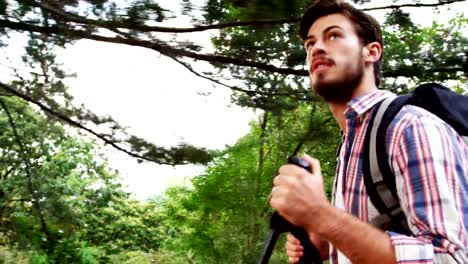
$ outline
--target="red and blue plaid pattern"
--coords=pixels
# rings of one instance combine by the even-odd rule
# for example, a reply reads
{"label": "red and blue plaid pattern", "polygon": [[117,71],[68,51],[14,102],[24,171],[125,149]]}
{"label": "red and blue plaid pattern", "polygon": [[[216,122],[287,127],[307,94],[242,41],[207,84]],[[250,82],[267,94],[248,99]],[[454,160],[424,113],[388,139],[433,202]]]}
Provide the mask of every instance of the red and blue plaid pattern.
{"label": "red and blue plaid pattern", "polygon": [[[435,116],[423,109],[408,105],[403,108],[393,121],[387,132],[386,143],[390,164],[395,176],[400,202],[414,236],[410,237],[388,231],[388,233],[395,247],[397,263],[468,263],[468,236],[467,232],[468,220],[468,147],[452,128]],[[343,146],[339,155],[333,195],[333,203],[336,207],[341,208],[363,221],[368,222],[379,214],[370,201],[365,189],[362,168],[362,155],[366,130],[374,104],[394,94],[379,90],[354,99],[350,103],[345,113],[347,124],[347,130],[343,137]],[[332,247],[331,252],[331,263],[350,263],[346,257]]]}

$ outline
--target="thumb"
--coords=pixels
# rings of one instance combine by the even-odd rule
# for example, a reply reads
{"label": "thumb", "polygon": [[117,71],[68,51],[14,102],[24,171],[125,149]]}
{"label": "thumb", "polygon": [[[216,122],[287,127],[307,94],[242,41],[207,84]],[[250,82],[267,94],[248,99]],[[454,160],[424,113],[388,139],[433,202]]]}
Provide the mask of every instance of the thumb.
{"label": "thumb", "polygon": [[308,162],[311,168],[312,172],[312,174],[321,176],[321,170],[320,161],[317,159],[313,158],[310,156],[306,154],[305,154],[301,157]]}

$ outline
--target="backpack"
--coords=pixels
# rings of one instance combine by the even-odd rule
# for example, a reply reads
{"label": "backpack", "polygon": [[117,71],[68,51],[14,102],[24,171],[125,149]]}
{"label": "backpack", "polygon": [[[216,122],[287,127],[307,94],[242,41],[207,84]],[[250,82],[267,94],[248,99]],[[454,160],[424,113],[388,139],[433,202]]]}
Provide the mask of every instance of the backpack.
{"label": "backpack", "polygon": [[436,83],[426,83],[416,88],[412,93],[394,98],[389,98],[384,100],[376,105],[376,109],[373,113],[365,137],[363,159],[363,170],[365,186],[371,201],[380,213],[380,216],[371,220],[372,224],[386,230],[390,230],[402,234],[411,235],[405,216],[400,206],[396,188],[396,182],[388,161],[388,154],[386,150],[385,137],[388,128],[393,119],[404,105],[411,104],[422,108],[432,113],[447,123],[452,127],[460,134],[468,146],[468,96],[463,96],[452,91],[448,88]]}

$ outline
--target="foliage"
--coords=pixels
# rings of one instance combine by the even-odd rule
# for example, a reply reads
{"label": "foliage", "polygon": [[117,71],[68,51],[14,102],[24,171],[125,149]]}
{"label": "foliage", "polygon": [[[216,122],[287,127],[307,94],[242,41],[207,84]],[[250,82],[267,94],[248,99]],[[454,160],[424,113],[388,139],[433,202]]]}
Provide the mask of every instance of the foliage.
{"label": "foliage", "polygon": [[[128,194],[123,191],[116,174],[110,171],[96,153],[91,142],[86,142],[70,135],[58,124],[37,113],[25,103],[15,98],[2,96],[0,100],[3,108],[0,112],[0,126],[2,130],[0,137],[2,159],[0,165],[1,178],[0,199],[0,232],[1,244],[16,249],[12,252],[32,252],[24,254],[33,263],[54,263],[58,261],[88,263],[101,263],[110,261],[108,254],[117,254],[130,250],[147,252],[158,248],[161,238],[155,207],[152,203],[145,204],[129,199]],[[4,258],[9,258],[7,253]]]}
{"label": "foliage", "polygon": [[[299,144],[303,143],[302,150],[321,159],[327,194],[331,194],[335,166],[334,162],[339,136],[338,129],[324,104],[317,101],[307,90],[303,79],[234,65],[216,64],[221,75],[226,72],[244,82],[245,90],[234,89],[233,101],[240,105],[264,110],[262,118],[253,124],[251,132],[216,157],[205,173],[193,179],[193,189],[179,188],[168,190],[163,206],[163,221],[169,228],[171,234],[163,244],[163,250],[171,253],[174,263],[256,263],[259,258],[268,229],[269,208],[267,198],[276,171]],[[400,92],[406,91],[416,84],[426,81],[456,81],[462,88],[466,83],[466,72],[463,65],[467,59],[463,52],[466,36],[460,35],[467,22],[461,16],[451,21],[449,25],[435,24],[428,29],[416,26],[403,11],[397,9],[388,14],[384,29],[387,46],[384,68],[386,79],[382,87]],[[281,67],[300,67],[305,59],[301,44],[295,37],[296,28],[281,24],[264,26],[222,29],[213,40],[217,53],[225,56],[254,58],[265,63],[273,62]],[[282,10],[280,1],[269,1],[267,6],[262,6],[262,1],[227,1],[208,1],[206,18],[211,22],[221,23],[236,20],[246,21],[264,18],[276,18],[274,10]],[[285,263],[285,258],[278,248],[270,263]],[[454,37],[445,42],[439,42],[449,35]],[[425,51],[432,46],[431,53]],[[434,65],[442,66],[434,70]],[[458,61],[448,57],[457,57]]]}
{"label": "foliage", "polygon": [[[73,75],[65,72],[57,62],[54,53],[57,47],[64,47],[82,39],[144,47],[169,57],[199,76],[229,87],[236,92],[232,100],[242,106],[257,108],[269,111],[289,111],[304,101],[314,102],[316,98],[308,91],[307,72],[304,68],[305,55],[297,33],[297,21],[311,1],[262,0],[246,1],[232,0],[208,1],[200,8],[190,1],[182,1],[182,14],[192,18],[196,26],[189,28],[163,27],[159,23],[173,21],[175,11],[165,9],[163,3],[147,0],[121,1],[104,0],[94,1],[11,1],[0,1],[0,22],[6,30],[0,31],[0,36],[9,36],[11,32],[26,32],[28,40],[23,60],[29,67],[31,74],[24,76],[18,74],[14,88],[35,102],[48,109],[48,113],[73,125],[86,130],[112,146],[140,160],[165,164],[208,163],[213,154],[205,149],[182,144],[169,149],[157,146],[135,135],[130,135],[111,117],[100,117],[82,107],[76,107],[62,80]],[[466,37],[461,34],[461,29],[466,27],[466,19],[462,17],[456,19],[448,26],[435,25],[428,29],[423,29],[414,24],[407,13],[399,6],[434,7],[447,5],[463,0],[451,0],[437,3],[395,4],[387,7],[390,12],[384,30],[388,47],[383,72],[387,80],[382,87],[399,91],[413,87],[417,83],[430,80],[443,82],[457,80],[465,89],[467,72]],[[216,28],[212,41],[216,51],[212,54],[203,53],[205,49],[196,43],[187,42],[183,34],[203,31]],[[187,59],[207,61],[220,70],[206,73],[198,73]],[[95,124],[103,129],[92,131],[87,126]],[[234,80],[241,80],[241,84],[232,85]],[[371,2],[355,0],[357,4]],[[412,80],[401,81],[401,76]],[[70,122],[74,117],[80,122]],[[125,142],[129,148],[121,146]]]}
{"label": "foliage", "polygon": [[[304,104],[296,110],[280,115],[266,117],[268,121],[253,123],[251,132],[218,156],[204,174],[193,178],[193,190],[181,188],[167,190],[163,206],[162,216],[165,226],[171,227],[165,232],[169,234],[163,245],[163,249],[174,253],[178,262],[207,263],[256,263],[260,255],[268,229],[267,223],[270,212],[267,199],[275,172],[293,151],[299,142],[303,142],[302,150],[325,160],[333,160],[339,140],[336,136],[337,128],[323,104],[313,107]],[[330,191],[334,168],[334,164],[324,162],[323,168],[328,190]],[[284,256],[276,256],[272,263],[284,263]],[[311,123],[304,123],[308,118]]]}
{"label": "foliage", "polygon": [[[71,95],[64,83],[64,79],[74,77],[74,74],[67,73],[58,62],[55,54],[58,48],[66,48],[68,44],[74,43],[78,37],[67,34],[75,29],[74,23],[67,20],[66,9],[70,8],[80,10],[85,10],[86,15],[99,17],[101,19],[109,19],[116,23],[122,23],[132,26],[139,26],[147,20],[161,21],[165,18],[164,10],[157,4],[147,0],[133,1],[131,5],[119,8],[116,4],[106,0],[92,1],[74,1],[18,1],[0,2],[0,23],[3,27],[10,23],[16,23],[22,27],[26,25],[33,26],[25,30],[31,30],[24,36],[28,39],[22,61],[29,70],[25,73],[14,70],[16,76],[9,89],[14,89],[17,95],[40,106],[43,110],[47,110],[48,118],[62,121],[67,124],[75,126],[90,132],[108,144],[141,160],[173,165],[191,163],[206,164],[211,158],[210,154],[206,149],[184,144],[167,149],[156,145],[135,135],[130,135],[119,123],[109,116],[102,117],[95,114],[83,106],[75,106]],[[87,34],[97,31],[96,25],[85,25],[78,28]],[[56,34],[34,31],[38,27],[49,29],[53,28]],[[0,31],[0,37],[9,37],[10,30]],[[100,129],[92,132],[87,126],[97,125]],[[127,148],[121,147],[122,142],[127,144]],[[71,17],[77,16],[71,13]],[[2,83],[3,88],[7,84]]]}
{"label": "foliage", "polygon": [[[384,81],[381,88],[399,92],[406,92],[420,83],[429,81],[453,83],[454,80],[467,91],[468,57],[466,49],[468,38],[462,32],[467,26],[467,19],[462,15],[454,18],[447,24],[435,23],[427,28],[419,26],[412,21],[408,12],[396,7],[390,10],[382,27],[385,42],[383,72]],[[263,63],[270,63],[280,67],[303,69],[306,58],[302,42],[299,38],[297,24],[279,23],[280,24],[245,27],[232,27],[220,30],[213,40],[218,53],[226,56],[254,58]],[[315,102],[314,98],[309,91],[309,82],[299,75],[292,76],[243,67],[235,64],[215,64],[222,72],[227,68],[234,79],[243,79],[245,90],[241,93],[236,93],[233,101],[243,106],[258,108],[268,111],[289,111],[303,101]],[[219,6],[217,1],[208,1],[206,18],[210,21],[222,22],[235,20],[246,21],[283,18],[299,16],[308,5],[308,1],[239,1],[223,0]]]}
{"label": "foliage", "polygon": [[[0,111],[0,262],[25,263],[257,263],[268,229],[268,218],[271,212],[267,202],[273,176],[277,170],[297,148],[320,159],[328,195],[330,195],[335,167],[335,151],[340,140],[339,130],[325,105],[310,90],[304,63],[305,55],[301,42],[297,36],[297,21],[311,1],[261,0],[209,0],[201,8],[188,0],[184,0],[182,14],[192,18],[196,26],[189,28],[162,27],[160,23],[172,23],[176,13],[166,9],[159,2],[147,0],[124,1],[98,0],[36,1],[0,0],[0,49],[9,42],[4,37],[22,33],[28,41],[22,59],[30,72],[22,75],[15,69],[16,79],[8,85],[1,82]],[[151,49],[178,62],[194,73],[233,90],[232,101],[240,106],[258,109],[260,118],[251,124],[251,132],[219,153],[182,144],[171,148],[162,148],[135,135],[131,135],[111,117],[100,117],[81,106],[76,106],[63,80],[71,77],[56,60],[56,51],[83,39],[135,46]],[[467,92],[468,54],[466,48],[468,40],[464,34],[468,21],[462,14],[446,24],[435,23],[427,28],[414,23],[407,11],[395,4],[390,8],[383,26],[385,42],[384,77],[382,88],[404,93],[420,82],[433,81],[450,83],[459,92]],[[192,186],[171,188],[159,199],[146,202],[133,201],[122,189],[118,175],[107,167],[104,159],[97,154],[95,144],[73,133],[64,123],[86,131],[114,147],[140,160],[172,165],[191,163],[209,164],[206,171],[193,179]],[[207,48],[187,41],[184,34],[213,29],[211,39],[215,52],[207,53]],[[198,73],[192,60],[209,61],[214,68],[210,72]],[[271,263],[285,263],[285,257],[278,248]],[[439,1],[438,6],[460,1]],[[369,1],[353,1],[361,4]],[[415,4],[424,5],[424,0]]]}
{"label": "foliage", "polygon": [[[62,80],[72,75],[65,72],[56,61],[54,53],[57,47],[64,47],[82,39],[136,46],[151,49],[174,60],[199,76],[229,87],[235,92],[232,100],[240,105],[275,112],[294,109],[303,101],[314,102],[315,98],[308,90],[307,71],[304,67],[305,55],[297,33],[297,24],[300,16],[312,1],[260,0],[247,1],[231,0],[207,1],[201,8],[191,1],[182,1],[182,15],[192,18],[196,26],[189,28],[182,28],[163,26],[159,23],[173,23],[176,12],[164,8],[162,2],[146,0],[122,1],[103,0],[94,1],[11,1],[0,1],[0,23],[3,27],[0,36],[8,36],[13,32],[24,32],[29,40],[25,50],[24,60],[32,74],[24,76],[18,75],[14,87],[29,96],[31,101],[42,103],[52,115],[90,132],[89,125],[96,124],[102,129],[91,132],[106,143],[138,159],[164,164],[208,163],[213,154],[205,149],[182,145],[169,149],[156,146],[144,139],[129,134],[111,117],[100,117],[82,107],[76,107]],[[398,2],[386,8],[390,11],[384,30],[388,47],[383,72],[387,78],[383,88],[401,91],[412,87],[417,83],[430,80],[446,82],[456,80],[466,89],[467,63],[468,59],[465,48],[466,38],[461,33],[467,22],[463,16],[451,22],[450,26],[435,25],[428,29],[423,29],[414,24],[402,6],[423,7],[445,6],[462,0],[452,0],[433,3],[402,4]],[[186,40],[185,33],[193,33],[216,28],[212,40],[215,50],[213,54],[205,53],[206,48]],[[187,59],[207,61],[220,70],[200,74]],[[363,4],[371,1],[354,0],[355,4]],[[366,10],[385,9],[384,7],[366,8]],[[70,118],[75,118],[80,122],[70,122]],[[121,147],[124,142],[129,148]],[[402,48],[402,43],[410,44]]]}
{"label": "foliage", "polygon": [[[442,24],[435,22],[429,27],[425,28],[419,27],[412,22],[408,13],[405,13],[400,10],[396,10],[388,14],[385,26],[384,38],[386,44],[385,49],[384,74],[387,78],[384,87],[395,90],[399,89],[399,92],[406,91],[414,85],[424,82],[442,82],[450,80],[454,80],[461,84],[466,90],[468,77],[467,67],[468,63],[468,54],[466,48],[468,42],[468,38],[462,34],[464,28],[468,27],[468,20],[462,16],[451,19],[448,24]],[[400,81],[404,78],[405,82]]]}

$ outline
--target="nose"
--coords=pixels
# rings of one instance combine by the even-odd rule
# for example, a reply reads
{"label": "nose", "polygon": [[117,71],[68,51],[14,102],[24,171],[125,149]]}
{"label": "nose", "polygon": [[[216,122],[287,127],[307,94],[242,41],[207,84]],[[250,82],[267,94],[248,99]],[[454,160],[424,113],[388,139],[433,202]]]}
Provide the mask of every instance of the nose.
{"label": "nose", "polygon": [[319,40],[317,40],[308,50],[309,56],[311,55],[312,58],[314,58],[318,56],[318,55],[322,55],[326,53],[326,48],[323,41]]}
{"label": "nose", "polygon": [[309,70],[312,65],[313,60],[320,56],[324,56],[326,54],[326,50],[325,46],[323,42],[319,40],[318,39],[315,43],[307,48],[306,55],[307,55],[306,60],[309,68]]}

